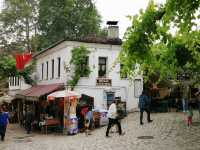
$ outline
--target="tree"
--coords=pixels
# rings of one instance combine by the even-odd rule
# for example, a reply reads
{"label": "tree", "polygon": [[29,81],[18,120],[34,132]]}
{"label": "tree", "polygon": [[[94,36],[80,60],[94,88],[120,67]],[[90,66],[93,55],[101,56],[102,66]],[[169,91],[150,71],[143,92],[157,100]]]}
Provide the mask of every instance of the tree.
{"label": "tree", "polygon": [[41,0],[39,6],[40,4],[39,15],[39,28],[45,40],[44,41],[42,47],[48,46],[48,45],[63,39],[76,39],[81,38],[85,36],[94,35],[98,34],[100,31],[100,17],[94,4],[91,0],[64,0],[60,1],[50,0]]}
{"label": "tree", "polygon": [[[138,67],[138,63],[141,72],[143,72],[143,75],[146,82],[153,76],[157,76],[157,82],[168,79],[176,79],[178,73],[186,73],[190,75],[193,79],[198,79],[200,70],[200,33],[195,22],[199,16],[199,11],[200,1],[194,1],[192,2],[188,0],[183,1],[179,0],[167,0],[166,4],[162,6],[157,6],[151,1],[145,11],[141,11],[140,14],[130,18],[132,19],[132,25],[127,31],[124,38],[123,50],[121,51],[120,58],[121,63],[123,63],[130,76],[134,74],[134,70]],[[172,35],[171,31],[172,27],[176,29],[176,33]]]}
{"label": "tree", "polygon": [[37,0],[5,0],[5,7],[2,11],[0,15],[0,27],[1,43],[4,47],[4,49],[12,50],[14,50],[9,48],[20,48],[20,50],[24,50],[25,49],[30,50],[32,49],[30,40],[32,35],[37,31],[37,24],[38,8],[38,4]]}
{"label": "tree", "polygon": [[19,50],[23,51],[26,49],[34,51],[40,50],[45,47],[47,47],[55,42],[65,39],[78,39],[87,36],[100,35],[104,35],[104,31],[100,29],[101,18],[96,9],[94,2],[91,0],[28,0],[5,0],[5,7],[2,11],[0,15],[0,46],[3,46],[4,50]]}

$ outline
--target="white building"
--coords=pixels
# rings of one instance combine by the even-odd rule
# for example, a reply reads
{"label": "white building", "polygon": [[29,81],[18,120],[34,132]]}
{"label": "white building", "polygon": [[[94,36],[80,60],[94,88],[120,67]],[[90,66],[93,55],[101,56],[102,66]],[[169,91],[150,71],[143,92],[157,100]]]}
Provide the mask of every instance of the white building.
{"label": "white building", "polygon": [[121,97],[121,101],[126,101],[126,106],[128,111],[130,111],[137,107],[138,103],[138,98],[142,90],[143,86],[143,81],[141,76],[136,77],[135,80],[131,81],[126,78],[120,78],[120,70],[122,66],[118,63],[112,68],[121,50],[121,43],[119,39],[114,37],[118,36],[118,29],[115,25],[113,30],[111,25],[109,28],[111,32],[108,33],[111,35],[109,36],[116,39],[97,40],[99,39],[94,40],[74,41],[62,41],[55,44],[48,48],[43,50],[34,56],[36,60],[36,69],[37,85],[50,85],[52,84],[63,83],[67,89],[67,82],[70,78],[72,70],[73,69],[70,64],[71,56],[71,51],[73,48],[83,46],[87,48],[90,52],[86,63],[89,65],[91,71],[92,71],[88,77],[81,77],[77,85],[74,90],[82,94],[88,95],[94,98],[94,107],[107,109],[107,105],[110,101],[116,97]]}

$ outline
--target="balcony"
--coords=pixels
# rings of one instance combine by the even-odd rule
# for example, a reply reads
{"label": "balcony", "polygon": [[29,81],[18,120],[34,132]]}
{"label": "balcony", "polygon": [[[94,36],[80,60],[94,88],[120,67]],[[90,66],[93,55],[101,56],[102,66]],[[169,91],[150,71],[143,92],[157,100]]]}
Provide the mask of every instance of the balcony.
{"label": "balcony", "polygon": [[11,76],[13,77],[9,77],[9,89],[10,91],[15,90],[24,90],[31,87],[31,85],[26,84],[23,78],[24,77],[19,77]]}

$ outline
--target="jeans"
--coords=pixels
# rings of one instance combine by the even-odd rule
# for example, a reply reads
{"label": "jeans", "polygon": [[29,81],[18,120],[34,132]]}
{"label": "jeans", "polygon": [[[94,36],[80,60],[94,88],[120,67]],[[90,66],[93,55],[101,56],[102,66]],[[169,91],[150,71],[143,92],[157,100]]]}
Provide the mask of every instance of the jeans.
{"label": "jeans", "polygon": [[26,129],[28,135],[31,131],[32,127],[32,126],[31,122],[27,122],[26,125]]}
{"label": "jeans", "polygon": [[184,98],[183,97],[182,102],[183,112],[187,111],[188,109],[188,101]]}
{"label": "jeans", "polygon": [[0,129],[1,141],[4,141],[4,139],[6,131],[6,125],[0,125]]}
{"label": "jeans", "polygon": [[109,118],[109,121],[106,133],[106,137],[107,136],[109,135],[109,131],[112,126],[112,125],[117,124],[119,133],[121,136],[122,132],[121,125],[118,119],[115,119]]}

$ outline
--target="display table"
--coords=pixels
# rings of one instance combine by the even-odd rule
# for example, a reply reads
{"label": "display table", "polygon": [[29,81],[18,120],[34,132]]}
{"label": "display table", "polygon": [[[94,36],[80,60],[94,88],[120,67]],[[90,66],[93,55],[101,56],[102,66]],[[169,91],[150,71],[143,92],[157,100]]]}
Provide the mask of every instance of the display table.
{"label": "display table", "polygon": [[45,121],[43,125],[42,126],[43,129],[46,134],[47,134],[48,128],[49,127],[58,127],[60,125],[60,121],[57,119],[45,119]]}

